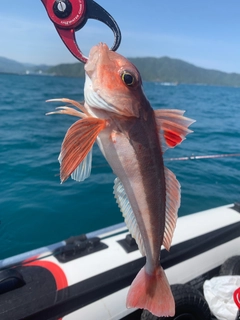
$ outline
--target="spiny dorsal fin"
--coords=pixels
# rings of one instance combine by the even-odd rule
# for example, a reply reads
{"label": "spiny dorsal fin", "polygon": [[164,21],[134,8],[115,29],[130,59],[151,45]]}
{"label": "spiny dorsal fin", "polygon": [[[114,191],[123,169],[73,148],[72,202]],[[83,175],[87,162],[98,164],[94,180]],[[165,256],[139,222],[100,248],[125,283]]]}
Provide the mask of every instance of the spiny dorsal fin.
{"label": "spiny dorsal fin", "polygon": [[68,130],[63,141],[60,155],[61,163],[60,174],[61,182],[64,182],[77,168],[80,164],[87,156],[91,150],[94,143],[98,135],[106,126],[106,120],[91,117],[79,120],[72,125]]}
{"label": "spiny dorsal fin", "polygon": [[145,250],[141,234],[138,225],[128,198],[123,186],[119,178],[116,178],[114,182],[114,193],[116,200],[125,220],[125,222],[133,238],[135,239],[139,249],[142,255],[145,256]]}
{"label": "spiny dorsal fin", "polygon": [[172,171],[165,167],[165,171],[166,193],[166,210],[165,225],[165,229],[163,243],[164,247],[169,251],[171,244],[174,231],[176,226],[178,209],[180,205],[180,185],[178,181]]}
{"label": "spiny dorsal fin", "polygon": [[172,148],[181,143],[189,133],[194,132],[187,128],[196,121],[183,116],[185,111],[174,109],[160,109],[158,110],[154,110],[157,128],[160,132],[160,139],[164,138],[167,147]]}

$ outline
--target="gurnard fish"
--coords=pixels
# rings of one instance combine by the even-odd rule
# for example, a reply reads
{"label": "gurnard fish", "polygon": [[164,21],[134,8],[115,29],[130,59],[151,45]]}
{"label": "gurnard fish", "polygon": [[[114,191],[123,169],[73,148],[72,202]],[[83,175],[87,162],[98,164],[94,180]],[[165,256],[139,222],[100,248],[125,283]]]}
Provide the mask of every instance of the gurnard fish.
{"label": "gurnard fish", "polygon": [[130,232],[135,239],[142,255],[146,256],[146,264],[139,272],[130,287],[126,304],[128,308],[141,308],[146,309],[156,316],[173,316],[175,312],[175,304],[166,275],[160,264],[160,252],[162,244],[169,251],[177,218],[177,212],[180,205],[180,185],[173,173],[163,165],[163,154],[165,147],[174,147],[182,142],[191,131],[187,128],[195,121],[183,116],[184,111],[169,109],[153,110],[143,91],[140,73],[132,63],[119,54],[110,50],[106,44],[101,43],[91,49],[88,61],[85,66],[86,79],[84,89],[84,104],[64,98],[49,100],[67,103],[77,108],[67,106],[59,107],[57,111],[48,114],[58,113],[76,116],[81,118],[70,127],[63,141],[59,158],[60,164],[60,177],[62,183],[71,175],[76,181],[82,181],[90,175],[92,158],[92,146],[96,140],[101,151],[117,177],[114,183],[114,195]]}

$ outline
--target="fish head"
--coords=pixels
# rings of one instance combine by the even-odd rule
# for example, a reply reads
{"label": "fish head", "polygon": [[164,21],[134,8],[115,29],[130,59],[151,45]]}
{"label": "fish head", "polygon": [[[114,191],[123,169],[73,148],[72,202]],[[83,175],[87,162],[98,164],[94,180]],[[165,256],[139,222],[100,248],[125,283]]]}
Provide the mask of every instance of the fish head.
{"label": "fish head", "polygon": [[110,50],[106,44],[101,43],[92,48],[90,52],[88,61],[85,66],[86,78],[84,90],[85,102],[90,109],[99,109],[114,113],[123,116],[132,117],[130,116],[139,117],[141,104],[146,99],[142,89],[142,80],[139,72],[135,66],[127,59],[121,55]]}

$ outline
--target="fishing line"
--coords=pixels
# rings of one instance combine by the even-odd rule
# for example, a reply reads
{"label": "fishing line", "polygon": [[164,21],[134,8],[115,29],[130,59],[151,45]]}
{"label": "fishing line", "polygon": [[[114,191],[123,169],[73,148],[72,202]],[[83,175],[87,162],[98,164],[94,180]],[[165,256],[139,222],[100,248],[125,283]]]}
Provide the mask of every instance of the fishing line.
{"label": "fishing line", "polygon": [[[180,161],[193,160],[210,159],[224,158],[229,157],[240,157],[240,153],[235,153],[233,154],[225,154],[207,155],[202,155],[194,156],[194,155],[186,157],[167,158],[164,159],[164,161]],[[109,165],[103,164],[101,165],[93,165],[92,168],[95,168],[106,167]]]}
{"label": "fishing line", "polygon": [[191,160],[208,159],[224,158],[227,157],[240,157],[240,153],[235,153],[237,154],[226,154],[208,155],[204,155],[194,156],[194,155],[187,157],[170,158],[166,158],[163,160],[168,161],[182,161]]}

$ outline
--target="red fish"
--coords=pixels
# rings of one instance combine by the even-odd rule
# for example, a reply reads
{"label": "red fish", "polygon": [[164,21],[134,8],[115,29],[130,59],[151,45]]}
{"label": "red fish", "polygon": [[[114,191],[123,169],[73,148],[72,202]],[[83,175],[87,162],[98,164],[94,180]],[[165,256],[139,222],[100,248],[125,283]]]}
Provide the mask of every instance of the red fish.
{"label": "red fish", "polygon": [[184,112],[175,109],[153,110],[143,91],[141,77],[136,67],[125,58],[117,53],[109,50],[106,44],[101,43],[91,49],[89,60],[85,66],[86,76],[84,91],[85,102],[83,106],[75,101],[67,99],[54,99],[73,104],[78,110],[68,107],[60,107],[58,111],[51,112],[69,114],[83,118],[73,124],[67,132],[63,142],[59,159],[61,164],[60,175],[62,183],[71,175],[73,179],[81,181],[87,178],[91,172],[92,146],[96,140],[103,154],[117,177],[114,183],[114,194],[130,232],[135,239],[142,254],[146,256],[146,264],[140,271],[132,283],[127,298],[127,307],[147,309],[156,316],[173,316],[175,312],[175,304],[168,281],[160,264],[160,252],[162,244],[169,251],[177,218],[177,213],[180,203],[180,186],[174,174],[163,165],[163,147],[174,147],[182,142],[187,134],[191,132],[188,128],[194,121],[183,116]]}

